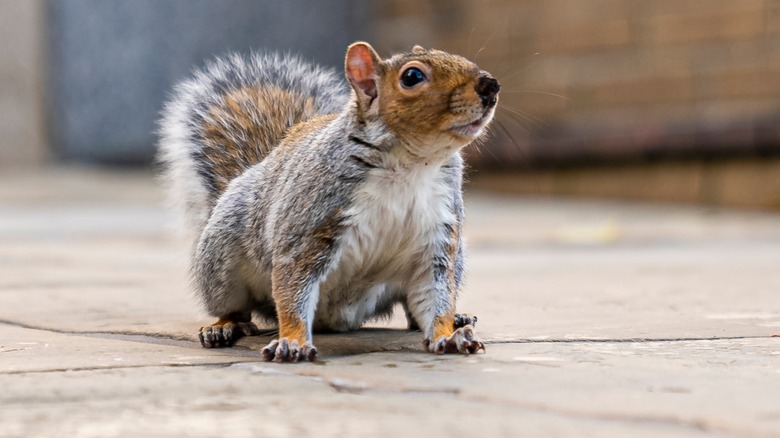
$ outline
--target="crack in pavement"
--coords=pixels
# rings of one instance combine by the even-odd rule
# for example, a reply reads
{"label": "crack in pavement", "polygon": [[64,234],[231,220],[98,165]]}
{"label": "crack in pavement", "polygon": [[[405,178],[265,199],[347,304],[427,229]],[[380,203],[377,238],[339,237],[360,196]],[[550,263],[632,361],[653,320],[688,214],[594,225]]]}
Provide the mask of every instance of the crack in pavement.
{"label": "crack in pavement", "polygon": [[0,371],[0,375],[46,374],[47,373],[68,372],[91,371],[115,370],[130,369],[154,368],[205,367],[227,367],[242,362],[239,360],[234,361],[218,362],[196,364],[174,363],[147,364],[127,365],[90,366],[59,368],[42,369],[38,370],[22,370]]}
{"label": "crack in pavement", "polygon": [[570,339],[562,338],[540,339],[523,338],[499,340],[483,341],[487,344],[519,344],[542,343],[560,343],[565,344],[569,343],[573,344],[580,343],[641,343],[664,342],[710,341],[753,339],[775,338],[779,336],[771,335],[726,336],[698,337],[674,337],[644,338],[580,338]]}
{"label": "crack in pavement", "polygon": [[[176,346],[187,348],[201,348],[200,343],[192,338],[186,336],[161,333],[144,333],[116,330],[101,331],[81,330],[61,329],[43,326],[39,326],[5,319],[0,319],[0,324],[12,326],[26,329],[35,330],[68,335],[91,337],[101,339],[107,339],[148,344]],[[235,346],[232,348],[221,349],[220,352],[226,354],[240,356],[257,357],[258,353],[243,347]],[[266,334],[261,331],[261,335]]]}
{"label": "crack in pavement", "polygon": [[[5,319],[0,319],[0,324],[10,325],[22,328],[45,331],[63,334],[79,335],[146,343],[181,346],[185,347],[200,346],[194,339],[187,336],[153,332],[143,333],[118,330],[99,331],[62,329],[36,325]],[[769,334],[765,335],[684,337],[662,337],[654,338],[650,337],[616,338],[554,338],[546,339],[524,338],[493,340],[482,340],[486,344],[490,345],[511,344],[535,344],[554,343],[567,344],[590,343],[642,343],[665,342],[688,342],[734,340],[779,338],[778,334]],[[232,350],[249,352],[250,350],[235,347],[230,349],[222,349],[227,352]],[[276,329],[270,329],[259,334],[266,335],[276,333]]]}
{"label": "crack in pavement", "polygon": [[[44,331],[62,334],[84,335],[107,336],[115,335],[120,336],[126,336],[144,338],[153,338],[158,340],[167,340],[194,343],[191,339],[185,336],[161,333],[143,333],[118,330],[97,331],[89,330],[80,330],[64,329],[24,323],[19,321],[4,319],[0,319],[0,324],[8,325],[21,328]],[[161,343],[157,342],[149,341],[149,343]]]}

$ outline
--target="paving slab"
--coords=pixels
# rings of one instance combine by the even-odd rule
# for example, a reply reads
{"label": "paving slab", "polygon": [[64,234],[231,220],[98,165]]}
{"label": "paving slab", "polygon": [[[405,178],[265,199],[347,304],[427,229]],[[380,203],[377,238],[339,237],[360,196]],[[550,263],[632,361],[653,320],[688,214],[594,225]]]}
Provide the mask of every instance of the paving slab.
{"label": "paving slab", "polygon": [[131,368],[72,372],[59,376],[51,373],[14,376],[0,375],[0,384],[12,387],[0,395],[0,418],[5,436],[156,437],[172,436],[207,437],[215,436],[262,437],[309,436],[324,437],[365,436],[555,436],[725,436],[722,431],[708,429],[708,425],[688,424],[668,419],[618,418],[592,418],[586,413],[558,411],[541,406],[522,407],[499,399],[494,401],[459,394],[449,388],[442,390],[375,390],[344,388],[345,383],[314,377],[262,371],[247,367],[165,367]]}
{"label": "paving slab", "polygon": [[0,175],[0,334],[0,436],[286,436],[419,435],[482,436],[780,436],[780,214],[678,206],[625,204],[594,201],[511,197],[476,192],[467,194],[468,275],[460,309],[479,315],[478,333],[488,342],[487,353],[468,357],[437,357],[422,352],[419,333],[407,331],[401,314],[354,333],[314,335],[322,358],[317,363],[288,366],[258,362],[259,352],[273,333],[243,339],[231,350],[203,350],[195,340],[196,327],[209,321],[191,295],[186,278],[187,248],[163,202],[162,192],[150,173],[57,167],[32,172],[6,172]]}
{"label": "paving slab", "polygon": [[[332,358],[316,364],[285,365],[245,362],[246,358],[222,358],[205,353],[200,358],[172,356],[149,345],[147,354],[137,352],[139,362],[125,361],[111,363],[110,358],[127,356],[133,350],[112,345],[106,366],[68,368],[78,364],[66,362],[62,367],[36,369],[25,373],[1,372],[0,418],[8,437],[24,431],[35,436],[51,436],[66,430],[66,436],[212,436],[218,434],[241,436],[331,436],[369,432],[389,436],[412,432],[442,436],[471,436],[476,428],[485,436],[515,436],[519,433],[546,436],[772,436],[780,416],[775,397],[780,388],[777,370],[772,371],[776,344],[765,340],[631,343],[627,345],[582,343],[559,344],[541,343],[490,346],[489,355],[440,357],[419,353],[376,353]],[[101,353],[87,340],[84,347],[96,352],[95,361],[100,363]],[[284,421],[293,416],[307,421]],[[225,361],[210,365],[209,360]]]}

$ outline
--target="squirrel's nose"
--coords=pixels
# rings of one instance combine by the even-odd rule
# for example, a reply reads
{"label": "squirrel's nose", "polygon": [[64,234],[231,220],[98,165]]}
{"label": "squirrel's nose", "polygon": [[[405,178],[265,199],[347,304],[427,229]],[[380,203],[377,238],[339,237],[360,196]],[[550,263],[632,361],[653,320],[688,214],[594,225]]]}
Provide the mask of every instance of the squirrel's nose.
{"label": "squirrel's nose", "polygon": [[484,73],[479,77],[477,84],[475,86],[475,90],[480,97],[484,107],[489,108],[494,106],[497,101],[497,95],[500,89],[500,85],[498,81],[488,74]]}

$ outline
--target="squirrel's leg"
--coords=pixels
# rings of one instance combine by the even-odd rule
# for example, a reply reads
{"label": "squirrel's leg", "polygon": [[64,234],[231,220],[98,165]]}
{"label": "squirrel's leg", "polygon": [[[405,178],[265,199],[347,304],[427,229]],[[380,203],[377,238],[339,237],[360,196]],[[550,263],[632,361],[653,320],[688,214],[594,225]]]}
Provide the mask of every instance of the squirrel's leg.
{"label": "squirrel's leg", "polygon": [[237,221],[236,215],[221,214],[216,220],[228,222],[228,226],[220,227],[207,227],[202,235],[192,259],[191,272],[194,284],[209,314],[218,318],[216,323],[199,328],[198,336],[202,346],[206,348],[231,347],[240,337],[260,334],[259,330],[251,320],[251,314],[254,302],[248,288],[238,273],[244,260],[238,245],[239,237],[237,233],[240,228],[229,221]]}
{"label": "squirrel's leg", "polygon": [[456,300],[461,287],[463,270],[463,246],[460,223],[452,225],[442,225],[441,235],[445,238],[432,246],[432,269],[420,272],[418,286],[411,291],[408,302],[410,311],[423,327],[425,337],[423,343],[428,350],[437,354],[453,353],[470,354],[486,349],[475,333],[473,325],[475,318],[455,313]]}
{"label": "squirrel's leg", "polygon": [[[319,292],[319,284],[307,271],[311,269],[306,266],[294,266],[290,264],[274,267],[272,276],[273,286],[272,294],[276,305],[279,328],[279,337],[262,349],[263,360],[279,362],[295,362],[315,359],[317,350],[312,343],[312,328]],[[303,275],[296,275],[303,271]]]}
{"label": "squirrel's leg", "polygon": [[[272,266],[272,296],[275,304],[279,326],[279,339],[273,341],[261,351],[266,361],[291,362],[315,359],[317,351],[312,342],[312,330],[320,292],[320,282],[326,275],[337,249],[338,236],[342,228],[342,218],[338,209],[325,216],[326,220],[322,221],[304,238],[288,238],[285,243],[277,247]],[[284,231],[278,231],[284,235]]]}

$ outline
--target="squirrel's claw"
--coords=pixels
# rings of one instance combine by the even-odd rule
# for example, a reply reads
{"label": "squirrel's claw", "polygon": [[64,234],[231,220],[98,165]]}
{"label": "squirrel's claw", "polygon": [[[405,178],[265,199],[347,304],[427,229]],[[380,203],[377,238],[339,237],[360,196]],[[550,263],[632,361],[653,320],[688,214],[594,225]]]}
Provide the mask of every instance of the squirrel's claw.
{"label": "squirrel's claw", "polygon": [[200,327],[198,335],[201,345],[205,348],[214,348],[231,347],[240,337],[255,335],[259,334],[259,330],[255,324],[251,322],[235,322],[230,321],[226,322],[219,322],[210,326]]}
{"label": "squirrel's claw", "polygon": [[468,354],[472,354],[476,353],[480,350],[485,351],[485,345],[479,340],[474,331],[473,326],[467,325],[457,329],[448,337],[442,336],[433,343],[427,340],[424,343],[428,350],[436,354],[449,354],[453,353]]}
{"label": "squirrel's claw", "polygon": [[317,354],[317,349],[311,343],[306,342],[301,346],[298,341],[294,339],[291,341],[287,338],[280,338],[282,339],[272,341],[265,347],[261,351],[264,361],[285,362],[314,361]]}

